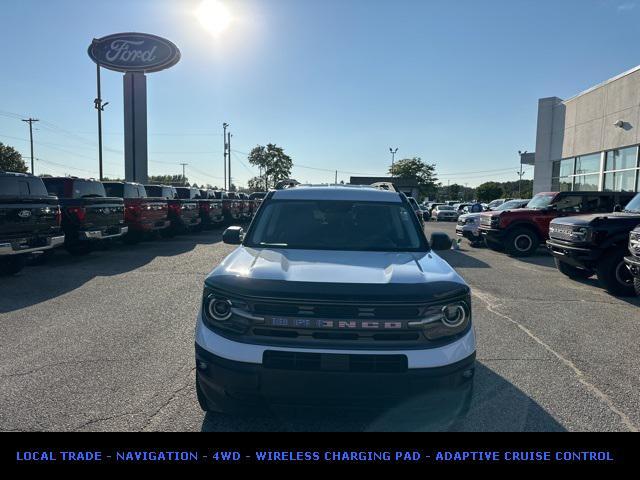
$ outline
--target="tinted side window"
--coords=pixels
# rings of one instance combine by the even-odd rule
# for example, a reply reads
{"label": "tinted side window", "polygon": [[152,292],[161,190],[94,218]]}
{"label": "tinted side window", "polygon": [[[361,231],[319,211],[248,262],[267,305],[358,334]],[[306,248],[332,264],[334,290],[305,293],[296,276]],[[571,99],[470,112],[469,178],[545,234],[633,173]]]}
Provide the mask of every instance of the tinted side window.
{"label": "tinted side window", "polygon": [[562,196],[557,199],[554,203],[558,212],[572,212],[579,213],[582,208],[582,203],[583,197],[576,195],[572,195],[570,196]]}
{"label": "tinted side window", "polygon": [[614,205],[614,198],[611,196],[585,196],[583,204],[583,210],[581,210],[585,212],[602,213],[608,213],[613,211]]}

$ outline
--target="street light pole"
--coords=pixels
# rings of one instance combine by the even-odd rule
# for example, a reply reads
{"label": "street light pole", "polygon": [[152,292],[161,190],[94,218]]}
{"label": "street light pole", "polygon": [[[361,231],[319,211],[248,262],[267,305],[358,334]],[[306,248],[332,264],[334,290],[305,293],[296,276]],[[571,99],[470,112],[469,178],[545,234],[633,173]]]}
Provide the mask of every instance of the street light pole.
{"label": "street light pole", "polygon": [[522,156],[526,154],[528,152],[526,151],[522,152],[518,151],[520,158],[520,169],[518,173],[519,177],[518,188],[519,186],[519,198],[523,197],[522,196],[521,191],[521,182],[523,174],[522,163]]}
{"label": "street light pole", "polygon": [[223,151],[224,179],[224,189],[226,192],[227,188],[227,136],[226,131],[229,125],[228,123],[224,122],[223,125],[223,137],[224,147]]}
{"label": "street light pole", "polygon": [[395,160],[395,154],[397,153],[398,149],[398,148],[393,149],[393,148],[390,147],[389,150],[391,154],[392,158],[392,167],[393,167]]}
{"label": "street light pole", "polygon": [[100,64],[96,62],[97,84],[97,97],[94,101],[94,107],[97,111],[98,117],[98,131],[99,163],[99,178],[101,182],[103,179],[103,156],[102,133],[102,113],[104,109],[109,102],[102,103],[101,94],[101,85]]}

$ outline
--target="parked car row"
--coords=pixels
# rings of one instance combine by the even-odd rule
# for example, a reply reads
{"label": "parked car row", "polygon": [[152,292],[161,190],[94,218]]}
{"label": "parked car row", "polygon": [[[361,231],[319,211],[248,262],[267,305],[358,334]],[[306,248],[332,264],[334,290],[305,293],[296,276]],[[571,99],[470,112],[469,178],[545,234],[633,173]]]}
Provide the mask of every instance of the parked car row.
{"label": "parked car row", "polygon": [[557,269],[566,276],[575,279],[586,279],[595,275],[606,290],[613,294],[624,296],[640,293],[640,194],[625,192],[544,192],[536,195],[524,206],[524,200],[511,200],[503,203],[495,209],[476,215],[465,215],[461,217],[456,228],[457,235],[468,239],[474,247],[483,243],[494,251],[504,252],[513,257],[526,257],[535,253],[540,246],[545,246],[554,257]]}
{"label": "parked car row", "polygon": [[246,222],[252,218],[259,205],[257,201],[242,193],[198,189],[194,187],[177,187],[162,185],[146,185],[128,182],[106,182],[74,177],[37,177],[27,174],[0,172],[0,274],[14,274],[21,270],[30,257],[43,262],[56,248],[62,246],[73,255],[87,255],[97,244],[119,240],[131,244],[160,235],[166,237],[225,224]]}

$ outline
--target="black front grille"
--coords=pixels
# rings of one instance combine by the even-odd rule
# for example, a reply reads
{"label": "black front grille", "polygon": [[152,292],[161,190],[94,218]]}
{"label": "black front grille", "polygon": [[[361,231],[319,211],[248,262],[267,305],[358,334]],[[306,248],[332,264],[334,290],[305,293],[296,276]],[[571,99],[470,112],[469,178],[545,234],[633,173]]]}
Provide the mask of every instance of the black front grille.
{"label": "black front grille", "polygon": [[288,316],[299,316],[307,318],[325,318],[329,319],[360,318],[383,319],[412,319],[420,317],[421,309],[419,306],[405,306],[401,305],[385,306],[353,305],[344,304],[340,305],[280,303],[255,303],[253,306],[253,313],[259,315]]}
{"label": "black front grille", "polygon": [[305,371],[348,372],[361,373],[399,373],[406,372],[408,368],[408,361],[406,355],[369,355],[347,354],[328,354],[293,352],[276,351],[266,350],[263,355],[263,367],[270,369]]}

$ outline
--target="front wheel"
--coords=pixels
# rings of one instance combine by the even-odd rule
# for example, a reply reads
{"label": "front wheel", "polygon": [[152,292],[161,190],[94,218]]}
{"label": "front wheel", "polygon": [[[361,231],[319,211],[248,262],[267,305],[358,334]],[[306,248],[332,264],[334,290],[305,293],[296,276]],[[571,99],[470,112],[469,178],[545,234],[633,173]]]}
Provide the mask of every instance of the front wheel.
{"label": "front wheel", "polygon": [[620,296],[631,296],[637,294],[634,285],[634,278],[624,262],[624,258],[627,253],[624,249],[617,249],[608,251],[596,267],[597,276],[600,282],[609,293]]}
{"label": "front wheel", "polygon": [[573,266],[556,258],[555,259],[555,264],[557,269],[563,274],[570,278],[575,279],[588,279],[593,275],[593,271],[581,269]]}
{"label": "front wheel", "polygon": [[539,245],[539,240],[537,234],[533,231],[527,228],[514,228],[507,236],[505,247],[505,249],[510,256],[517,257],[524,257],[531,256],[537,249]]}
{"label": "front wheel", "polygon": [[634,286],[636,294],[636,295],[640,295],[640,278],[636,277],[634,277]]}

